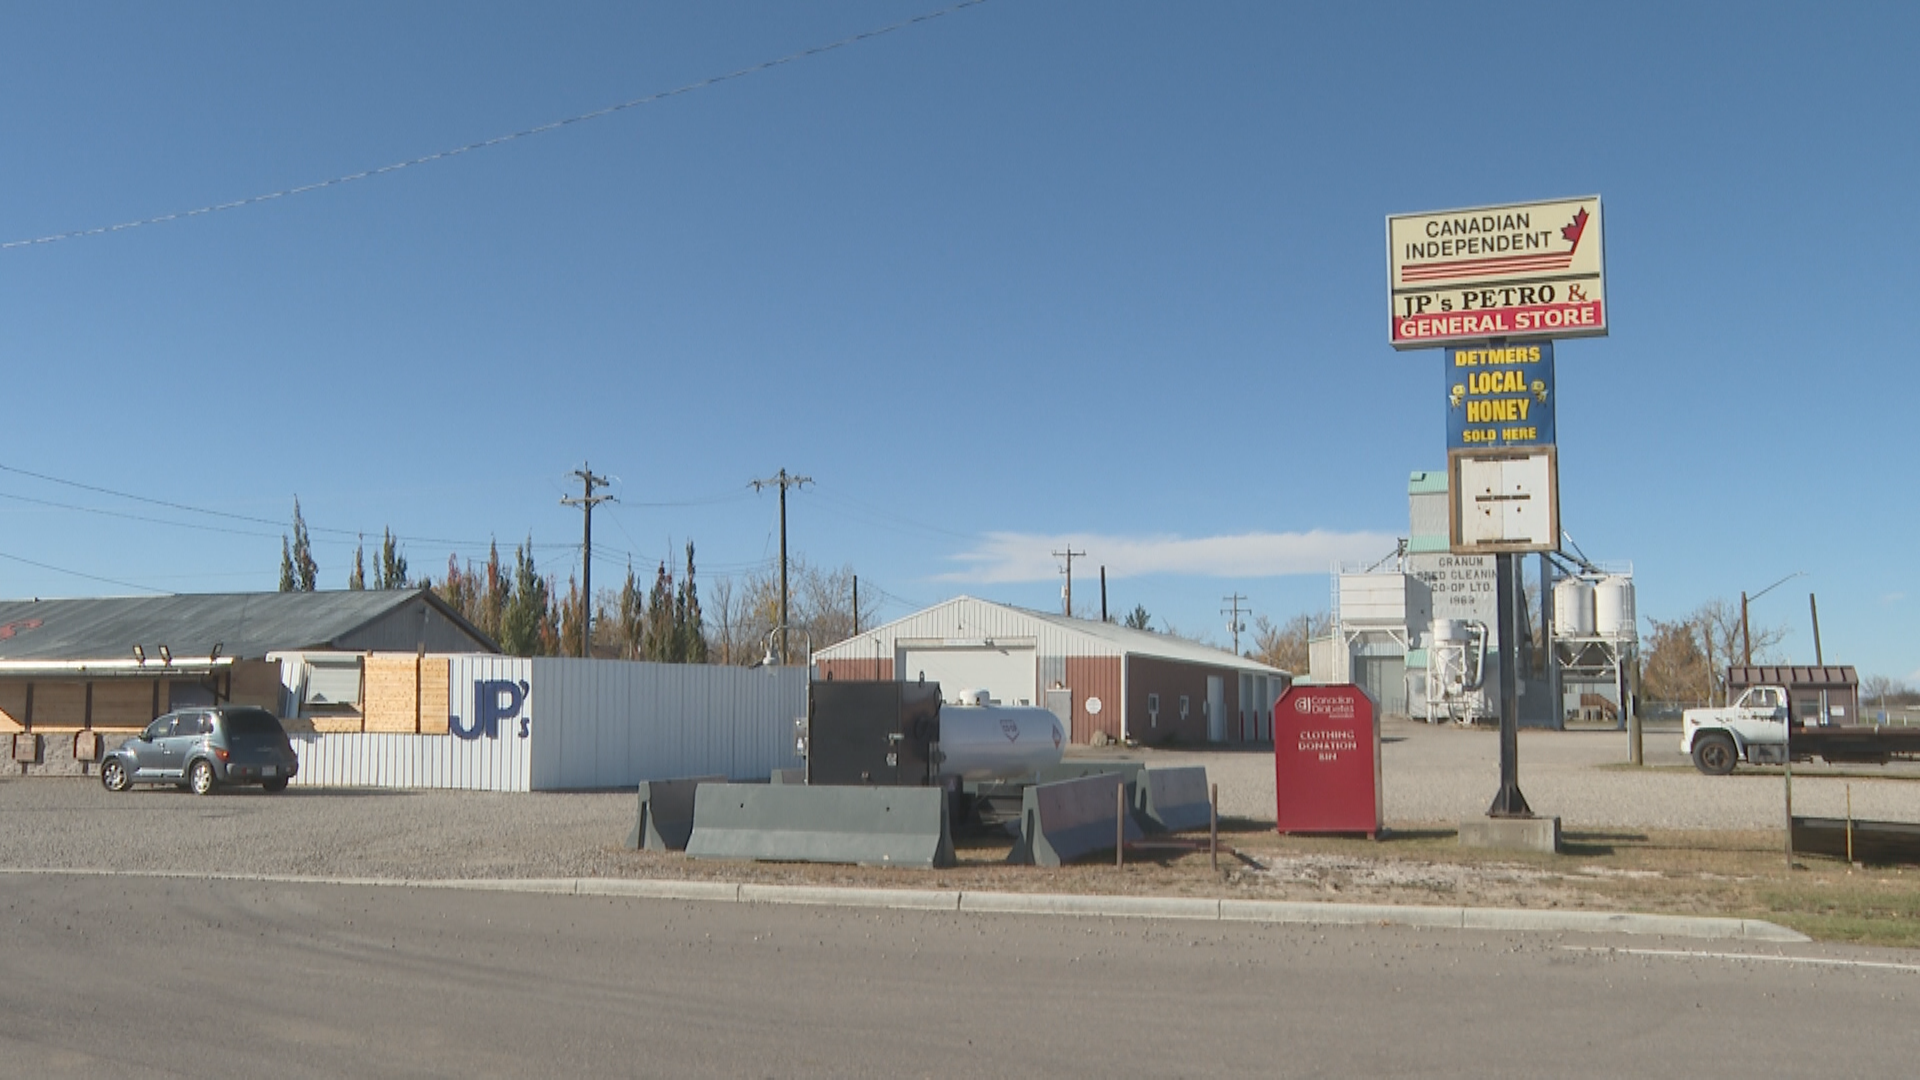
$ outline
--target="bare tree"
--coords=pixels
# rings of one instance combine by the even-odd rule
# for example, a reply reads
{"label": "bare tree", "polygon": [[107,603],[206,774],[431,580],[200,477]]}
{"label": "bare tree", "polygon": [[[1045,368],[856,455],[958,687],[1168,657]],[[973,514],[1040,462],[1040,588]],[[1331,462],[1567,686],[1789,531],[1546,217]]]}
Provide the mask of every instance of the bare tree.
{"label": "bare tree", "polygon": [[1250,654],[1251,658],[1300,676],[1306,675],[1310,668],[1310,641],[1330,631],[1330,613],[1323,612],[1297,614],[1279,626],[1265,616],[1256,616],[1254,646]]}
{"label": "bare tree", "polygon": [[1905,688],[1899,681],[1884,675],[1873,675],[1862,678],[1859,690],[1863,702],[1870,701],[1879,709],[1884,711],[1893,697],[1904,693]]}

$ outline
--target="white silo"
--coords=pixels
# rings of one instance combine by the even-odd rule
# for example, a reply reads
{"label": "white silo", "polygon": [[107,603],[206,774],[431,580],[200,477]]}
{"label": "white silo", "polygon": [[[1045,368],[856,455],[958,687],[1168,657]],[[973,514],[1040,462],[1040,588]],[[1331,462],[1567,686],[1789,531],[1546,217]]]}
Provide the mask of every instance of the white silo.
{"label": "white silo", "polygon": [[1593,588],[1594,618],[1594,632],[1601,637],[1618,640],[1637,640],[1633,584],[1630,575],[1614,574],[1602,578]]}
{"label": "white silo", "polygon": [[1553,619],[1555,636],[1562,638],[1593,636],[1595,626],[1594,587],[1589,581],[1576,577],[1568,577],[1555,584],[1553,591]]}

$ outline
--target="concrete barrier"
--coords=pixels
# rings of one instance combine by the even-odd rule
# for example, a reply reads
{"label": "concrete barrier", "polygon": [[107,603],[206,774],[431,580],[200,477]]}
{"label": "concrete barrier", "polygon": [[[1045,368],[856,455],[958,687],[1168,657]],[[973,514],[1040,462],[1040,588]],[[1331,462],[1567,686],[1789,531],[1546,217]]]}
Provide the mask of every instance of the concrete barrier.
{"label": "concrete barrier", "polygon": [[1211,801],[1205,767],[1188,767],[1146,770],[1139,794],[1139,811],[1150,831],[1175,832],[1209,828],[1211,822]]}
{"label": "concrete barrier", "polygon": [[[1019,837],[1007,859],[1011,863],[1056,867],[1096,853],[1114,851],[1116,836],[1116,792],[1130,786],[1121,772],[1107,772],[1028,787],[1023,795]],[[1139,841],[1144,834],[1130,807],[1118,824],[1124,842]]]}
{"label": "concrete barrier", "polygon": [[726,777],[713,776],[641,782],[638,787],[638,807],[635,825],[625,841],[628,850],[685,851],[693,825],[695,792],[701,784],[725,783]]}
{"label": "concrete barrier", "polygon": [[1114,774],[1122,775],[1128,783],[1138,786],[1147,768],[1143,762],[1122,760],[1108,761],[1081,760],[1063,763],[1038,770],[1035,775],[1035,783],[1046,784],[1097,775]]}
{"label": "concrete barrier", "polygon": [[686,850],[692,857],[901,866],[932,868],[952,866],[955,862],[945,792],[936,788],[853,787],[847,786],[704,784],[695,792],[693,829]]}

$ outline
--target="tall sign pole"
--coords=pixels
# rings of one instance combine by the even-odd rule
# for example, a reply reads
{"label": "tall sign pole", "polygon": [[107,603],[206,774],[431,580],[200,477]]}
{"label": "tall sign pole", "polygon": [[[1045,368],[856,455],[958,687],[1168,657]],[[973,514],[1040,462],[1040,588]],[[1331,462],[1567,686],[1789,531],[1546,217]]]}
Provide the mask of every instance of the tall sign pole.
{"label": "tall sign pole", "polygon": [[[1440,347],[1445,358],[1450,550],[1455,555],[1495,555],[1499,679],[1500,781],[1487,815],[1498,820],[1535,817],[1519,787],[1517,745],[1523,554],[1558,551],[1560,537],[1554,339],[1607,334],[1600,198],[1592,197],[1391,216],[1387,221],[1390,281],[1390,342],[1397,350]],[[1551,589],[1550,575],[1543,575],[1542,590]]]}

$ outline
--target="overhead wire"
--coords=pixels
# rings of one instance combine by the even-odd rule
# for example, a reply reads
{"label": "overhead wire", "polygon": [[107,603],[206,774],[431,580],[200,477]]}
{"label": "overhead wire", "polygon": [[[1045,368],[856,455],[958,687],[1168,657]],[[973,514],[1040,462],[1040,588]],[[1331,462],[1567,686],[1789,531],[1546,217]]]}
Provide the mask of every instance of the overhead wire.
{"label": "overhead wire", "polygon": [[937,19],[986,2],[982,0],[963,0],[946,8],[918,15],[895,23],[673,88],[514,132],[378,167],[272,192],[126,222],[0,243],[0,250],[27,247],[107,234],[246,207],[372,178],[524,139],[643,106],[816,56]]}
{"label": "overhead wire", "polygon": [[45,563],[6,553],[0,551],[0,559],[5,559],[44,570],[122,587],[165,595],[172,591],[131,582],[77,571]]}

